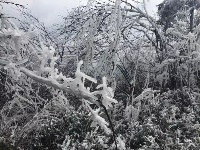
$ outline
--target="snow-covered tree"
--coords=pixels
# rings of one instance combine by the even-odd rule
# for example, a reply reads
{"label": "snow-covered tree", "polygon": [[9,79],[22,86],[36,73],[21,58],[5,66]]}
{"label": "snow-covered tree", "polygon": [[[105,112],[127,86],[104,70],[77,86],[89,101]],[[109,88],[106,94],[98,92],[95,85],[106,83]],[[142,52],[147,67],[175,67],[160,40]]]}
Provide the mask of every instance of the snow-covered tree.
{"label": "snow-covered tree", "polygon": [[[117,0],[113,2],[89,1],[87,6],[75,8],[64,18],[64,22],[52,34],[34,17],[24,11],[24,15],[29,18],[27,22],[15,25],[1,10],[0,21],[1,25],[0,32],[0,54],[1,78],[0,95],[4,98],[0,102],[0,143],[8,143],[22,149],[32,148],[49,149],[137,149],[199,149],[199,82],[199,44],[198,1],[175,0],[165,0],[159,7],[159,21],[149,15],[146,8],[146,2]],[[166,10],[171,7],[170,13]],[[0,2],[9,4],[9,2]],[[21,5],[16,5],[21,8]]]}

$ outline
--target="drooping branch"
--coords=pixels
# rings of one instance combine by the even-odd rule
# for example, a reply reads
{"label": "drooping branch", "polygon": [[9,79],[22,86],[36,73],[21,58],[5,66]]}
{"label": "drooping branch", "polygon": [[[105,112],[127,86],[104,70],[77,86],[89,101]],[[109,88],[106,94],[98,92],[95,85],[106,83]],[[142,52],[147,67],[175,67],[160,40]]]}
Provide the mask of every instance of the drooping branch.
{"label": "drooping branch", "polygon": [[68,78],[68,83],[66,83],[66,82],[62,84],[54,80],[51,80],[51,79],[38,76],[32,71],[29,70],[23,67],[21,67],[20,70],[22,72],[27,76],[34,80],[35,81],[39,83],[44,84],[48,86],[50,86],[56,89],[59,89],[65,92],[73,94],[83,98],[86,99],[92,103],[97,104],[95,105],[99,106],[98,102],[94,101],[94,99],[98,99],[94,96],[95,95],[89,94],[89,92],[86,93],[85,91],[78,89],[73,88],[73,85],[74,79],[70,78]]}

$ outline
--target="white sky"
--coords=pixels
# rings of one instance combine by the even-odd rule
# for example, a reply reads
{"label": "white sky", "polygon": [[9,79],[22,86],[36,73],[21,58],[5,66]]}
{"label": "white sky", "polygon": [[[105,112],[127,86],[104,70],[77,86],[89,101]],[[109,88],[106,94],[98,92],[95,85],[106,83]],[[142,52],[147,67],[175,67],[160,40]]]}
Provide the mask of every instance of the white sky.
{"label": "white sky", "polygon": [[[37,18],[42,22],[44,22],[46,26],[49,26],[55,23],[58,23],[62,21],[62,16],[66,16],[66,15],[71,9],[84,4],[85,5],[86,5],[88,0],[8,0],[16,3],[25,5],[31,12],[31,14]],[[146,5],[149,13],[152,15],[156,13],[157,9],[156,5],[157,5],[163,1],[164,0],[146,0]],[[7,14],[13,15],[17,12],[13,12],[13,10],[8,7],[9,8],[4,8],[4,9]]]}

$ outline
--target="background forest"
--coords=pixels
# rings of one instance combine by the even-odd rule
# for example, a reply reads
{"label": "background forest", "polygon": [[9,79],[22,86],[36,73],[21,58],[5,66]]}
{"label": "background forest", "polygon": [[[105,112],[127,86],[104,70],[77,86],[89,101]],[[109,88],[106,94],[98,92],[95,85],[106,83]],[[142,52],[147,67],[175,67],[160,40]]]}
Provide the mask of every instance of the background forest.
{"label": "background forest", "polygon": [[[200,150],[200,144],[200,54],[200,0],[164,0],[158,7],[158,17],[150,16],[147,11],[146,1],[109,0],[105,2],[92,0],[88,2],[87,6],[82,6],[74,9],[63,19],[63,23],[53,26],[50,32],[37,18],[30,14],[24,6],[6,1],[0,1],[0,124],[0,150],[90,150],[101,150],[105,149],[116,150]],[[26,21],[9,16],[3,9],[4,5],[17,8]]]}

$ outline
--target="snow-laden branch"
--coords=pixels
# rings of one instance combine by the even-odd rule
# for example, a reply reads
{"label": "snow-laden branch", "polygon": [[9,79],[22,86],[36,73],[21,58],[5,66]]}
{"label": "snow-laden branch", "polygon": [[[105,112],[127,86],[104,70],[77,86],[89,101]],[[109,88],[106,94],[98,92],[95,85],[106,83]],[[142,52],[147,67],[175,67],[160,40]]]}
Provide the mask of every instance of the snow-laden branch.
{"label": "snow-laden branch", "polygon": [[77,87],[77,89],[75,89],[75,87],[74,83],[76,83],[78,82],[71,78],[66,78],[64,83],[62,84],[56,81],[49,78],[45,78],[37,75],[32,71],[29,70],[23,67],[21,67],[20,70],[22,72],[27,76],[39,83],[44,84],[48,86],[50,86],[56,89],[59,89],[68,93],[70,93],[80,97],[86,99],[92,103],[97,104],[98,106],[98,104],[95,100],[96,98],[97,100],[97,98],[88,92],[84,90],[82,90]]}

